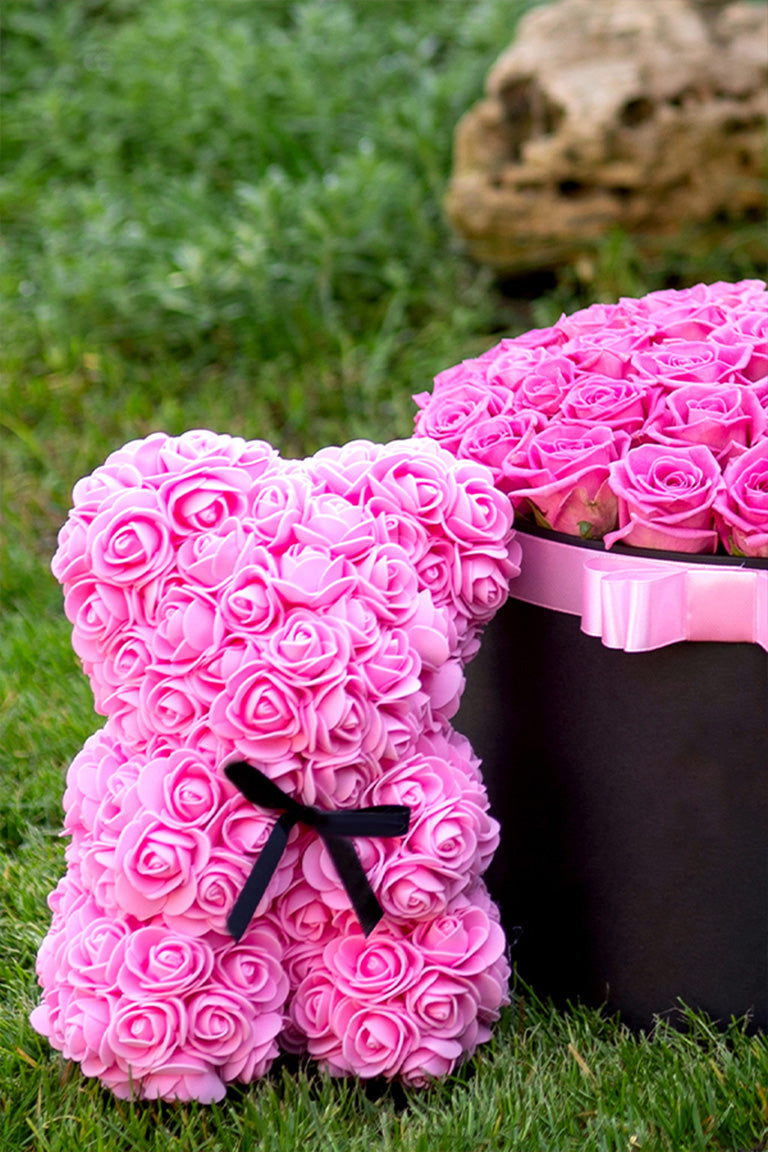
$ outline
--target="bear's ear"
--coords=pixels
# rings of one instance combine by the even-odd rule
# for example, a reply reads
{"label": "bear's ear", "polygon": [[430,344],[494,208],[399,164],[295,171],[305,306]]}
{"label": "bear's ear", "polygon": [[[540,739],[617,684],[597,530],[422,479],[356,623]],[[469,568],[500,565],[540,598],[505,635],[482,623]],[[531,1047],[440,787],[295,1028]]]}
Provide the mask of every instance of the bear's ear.
{"label": "bear's ear", "polygon": [[146,631],[152,631],[153,623],[141,606],[158,598],[151,593],[160,582],[172,580],[177,567],[177,556],[186,541],[215,532],[228,521],[234,523],[246,516],[253,487],[281,467],[277,451],[265,443],[195,429],[175,438],[160,432],[132,442],[113,453],[91,475],[77,482],[73,492],[73,507],[59,537],[51,569],[64,588],[66,613],[73,626],[73,645],[89,674],[130,626],[138,623]]}

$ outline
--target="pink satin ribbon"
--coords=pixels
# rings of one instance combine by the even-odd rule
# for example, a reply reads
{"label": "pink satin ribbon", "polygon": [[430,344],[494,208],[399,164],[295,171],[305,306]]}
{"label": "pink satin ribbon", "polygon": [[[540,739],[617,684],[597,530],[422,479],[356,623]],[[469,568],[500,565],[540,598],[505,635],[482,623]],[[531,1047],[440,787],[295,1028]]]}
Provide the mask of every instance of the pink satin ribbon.
{"label": "pink satin ribbon", "polygon": [[605,646],[630,652],[644,652],[682,641],[756,642],[768,652],[768,570],[728,565],[680,562],[590,549],[519,532],[516,536],[522,547],[521,575],[513,581],[509,592],[516,599],[581,617],[581,630],[601,639]]}

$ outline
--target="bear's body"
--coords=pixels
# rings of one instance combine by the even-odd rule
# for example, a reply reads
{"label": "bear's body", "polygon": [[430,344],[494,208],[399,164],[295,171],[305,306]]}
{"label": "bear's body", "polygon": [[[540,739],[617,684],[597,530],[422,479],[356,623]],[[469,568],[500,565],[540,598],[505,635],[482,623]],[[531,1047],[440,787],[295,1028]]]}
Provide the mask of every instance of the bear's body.
{"label": "bear's body", "polygon": [[[471,748],[449,725],[463,689],[463,665],[477,649],[479,629],[502,603],[517,565],[510,506],[482,465],[459,461],[428,440],[378,446],[360,441],[301,461],[284,461],[264,442],[192,431],[174,439],[159,433],[125,446],[78,486],[52,567],[63,588],[75,646],[106,722],[70,765],[64,802],[68,869],[50,900],[54,918],[37,959],[43,998],[31,1019],[52,1045],[121,1095],[216,1101],[232,1080],[247,1082],[265,1073],[280,1048],[307,1053],[334,1074],[394,1077],[417,1084],[449,1071],[484,1039],[506,996],[509,972],[502,929],[481,879],[499,836]],[[229,933],[226,920],[279,815],[253,805],[223,772],[232,761],[247,761],[302,805],[333,811],[380,805],[407,805],[411,823],[402,837],[356,837],[354,846],[384,915],[370,935],[364,935],[321,835],[301,823],[294,828],[255,913],[239,942]]]}

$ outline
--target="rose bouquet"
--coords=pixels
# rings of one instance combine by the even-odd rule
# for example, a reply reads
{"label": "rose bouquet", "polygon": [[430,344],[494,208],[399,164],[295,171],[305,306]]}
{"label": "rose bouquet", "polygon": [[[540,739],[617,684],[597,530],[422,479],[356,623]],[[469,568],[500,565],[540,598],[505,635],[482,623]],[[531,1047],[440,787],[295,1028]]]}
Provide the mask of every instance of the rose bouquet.
{"label": "rose bouquet", "polygon": [[[509,969],[498,913],[481,880],[499,839],[475,756],[450,724],[464,684],[463,665],[478,646],[478,631],[506,598],[519,549],[511,530],[512,510],[484,467],[455,458],[429,440],[323,449],[308,461],[284,461],[264,442],[194,431],[175,438],[158,433],[124,446],[74,488],[74,508],[60,535],[52,569],[62,584],[75,647],[107,724],[89,739],[69,767],[64,801],[67,871],[49,900],[54,917],[36,966],[44,995],[31,1020],[56,1048],[120,1095],[216,1101],[232,1080],[247,1082],[264,1073],[280,1049],[309,1053],[334,1075],[385,1076],[418,1085],[447,1072],[484,1040],[506,997]],[[362,817],[407,813],[404,827],[322,835],[363,808]],[[364,925],[337,861],[341,836],[355,837],[344,858],[369,924]],[[248,887],[282,828],[282,844],[257,895]],[[251,902],[235,931],[230,917],[246,895]],[[290,828],[275,809],[299,814]]]}
{"label": "rose bouquet", "polygon": [[519,520],[533,519],[543,527],[577,537],[652,549],[768,558],[768,296],[761,280],[657,292],[613,305],[595,305],[560,319],[554,326],[505,340],[481,355],[438,374],[432,392],[417,395],[416,435],[432,438],[459,457],[487,464],[499,489],[509,496]]}

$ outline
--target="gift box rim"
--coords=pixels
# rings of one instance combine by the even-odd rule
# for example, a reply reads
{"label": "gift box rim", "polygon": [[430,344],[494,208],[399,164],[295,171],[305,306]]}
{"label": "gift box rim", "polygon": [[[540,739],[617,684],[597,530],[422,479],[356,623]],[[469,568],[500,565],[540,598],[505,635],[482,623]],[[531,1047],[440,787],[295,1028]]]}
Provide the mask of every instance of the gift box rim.
{"label": "gift box rim", "polygon": [[[606,548],[602,540],[584,539],[535,524],[526,522],[522,525],[515,521],[514,528],[516,536],[522,544],[526,536],[537,537],[575,548],[587,550],[608,556],[620,556],[627,559],[640,558],[678,564],[701,564],[705,565],[768,570],[768,558],[718,554],[690,553],[634,547],[618,543],[614,544],[610,550]],[[514,581],[510,590],[513,595]]]}

